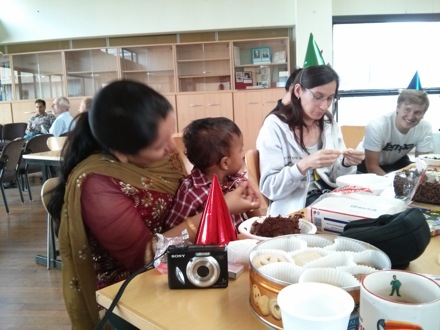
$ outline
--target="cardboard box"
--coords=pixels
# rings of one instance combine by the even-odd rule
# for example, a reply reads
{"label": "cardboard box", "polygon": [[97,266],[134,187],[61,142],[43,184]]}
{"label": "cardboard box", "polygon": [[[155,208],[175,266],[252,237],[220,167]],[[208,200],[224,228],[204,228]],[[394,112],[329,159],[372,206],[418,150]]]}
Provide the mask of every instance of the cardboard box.
{"label": "cardboard box", "polygon": [[316,226],[318,230],[338,233],[342,233],[345,226],[348,222],[365,218],[376,218],[384,214],[395,214],[406,209],[405,203],[400,200],[360,194],[352,194],[352,197],[342,196],[328,197],[321,200],[309,207],[309,218]]}

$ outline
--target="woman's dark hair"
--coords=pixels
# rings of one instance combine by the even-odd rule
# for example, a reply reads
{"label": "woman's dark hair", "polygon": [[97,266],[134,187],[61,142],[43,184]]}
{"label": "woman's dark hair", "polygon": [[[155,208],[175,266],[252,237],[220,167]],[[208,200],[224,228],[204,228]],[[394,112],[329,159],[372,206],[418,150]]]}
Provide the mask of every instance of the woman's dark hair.
{"label": "woman's dark hair", "polygon": [[60,170],[59,183],[52,193],[48,208],[51,215],[59,221],[62,207],[64,200],[65,187],[69,176],[74,167],[89,156],[96,153],[109,153],[113,151],[134,155],[141,149],[147,147],[156,140],[158,133],[158,125],[173,109],[167,99],[146,85],[136,82],[125,80],[111,82],[94,96],[90,112],[84,112],[75,117],[75,123],[73,128],[69,133],[68,138],[62,151],[63,159]]}
{"label": "woman's dark hair", "polygon": [[[337,96],[339,85],[339,75],[328,65],[319,65],[295,70],[290,77],[294,76],[292,84],[294,85],[299,84],[302,89],[312,89],[312,88],[330,83],[336,81],[335,99]],[[300,132],[299,137],[295,134],[294,135],[295,140],[305,152],[308,152],[303,140],[303,131],[306,125],[303,119],[303,109],[301,105],[300,99],[295,96],[294,91],[292,91],[291,98],[291,104],[283,107],[279,110],[275,110],[270,113],[274,114],[284,122],[288,124],[291,130],[299,129]],[[328,110],[319,122],[319,126],[322,132],[323,130],[325,121],[332,123],[333,121],[333,116]]]}
{"label": "woman's dark hair", "polygon": [[238,126],[230,119],[223,117],[216,117],[214,118],[206,118],[195,120],[188,125],[184,130],[183,135],[183,139],[188,159],[192,164],[203,172],[209,167],[220,162],[222,158],[230,155],[230,151],[233,144],[233,140],[234,136],[241,136],[242,134]]}

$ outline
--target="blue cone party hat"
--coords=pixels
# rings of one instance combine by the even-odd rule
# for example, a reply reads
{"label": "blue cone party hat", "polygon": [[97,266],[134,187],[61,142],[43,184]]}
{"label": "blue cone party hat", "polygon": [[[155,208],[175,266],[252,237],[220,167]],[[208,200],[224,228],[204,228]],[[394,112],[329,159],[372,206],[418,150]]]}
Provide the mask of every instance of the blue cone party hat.
{"label": "blue cone party hat", "polygon": [[407,88],[408,89],[418,90],[422,90],[422,88],[418,72],[417,70],[413,77],[410,83]]}
{"label": "blue cone party hat", "polygon": [[307,49],[305,58],[303,68],[312,67],[310,66],[326,65],[326,64],[323,58],[320,50],[316,42],[312,33],[310,33]]}

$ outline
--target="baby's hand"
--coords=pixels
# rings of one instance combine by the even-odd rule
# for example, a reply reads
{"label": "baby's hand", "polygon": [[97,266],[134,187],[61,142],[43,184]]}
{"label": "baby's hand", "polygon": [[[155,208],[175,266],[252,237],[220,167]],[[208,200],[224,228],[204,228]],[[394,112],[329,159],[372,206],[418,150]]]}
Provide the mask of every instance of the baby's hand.
{"label": "baby's hand", "polygon": [[250,210],[260,208],[260,201],[257,194],[247,181],[242,181],[239,185],[234,191],[230,192],[225,195],[225,200],[228,206],[229,210],[231,214],[239,214],[244,213]]}

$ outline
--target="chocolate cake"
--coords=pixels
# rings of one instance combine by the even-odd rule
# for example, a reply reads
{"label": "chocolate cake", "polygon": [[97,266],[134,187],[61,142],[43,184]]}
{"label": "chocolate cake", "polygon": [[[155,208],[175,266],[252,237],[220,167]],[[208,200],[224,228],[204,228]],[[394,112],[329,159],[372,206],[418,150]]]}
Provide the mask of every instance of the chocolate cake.
{"label": "chocolate cake", "polygon": [[[436,168],[430,168],[426,171],[426,175],[422,179],[412,200],[416,202],[440,205],[440,171]],[[414,169],[410,169],[408,170],[404,170],[396,173],[393,184],[394,186],[394,191],[396,196],[404,196],[408,194],[408,189],[412,186],[412,182],[414,177]]]}
{"label": "chocolate cake", "polygon": [[250,233],[254,235],[266,237],[275,237],[283,235],[294,234],[299,234],[300,232],[299,223],[298,219],[303,218],[303,213],[294,214],[296,215],[285,217],[280,216],[274,217],[269,216],[263,220],[265,221],[261,222],[255,221],[250,229]]}

